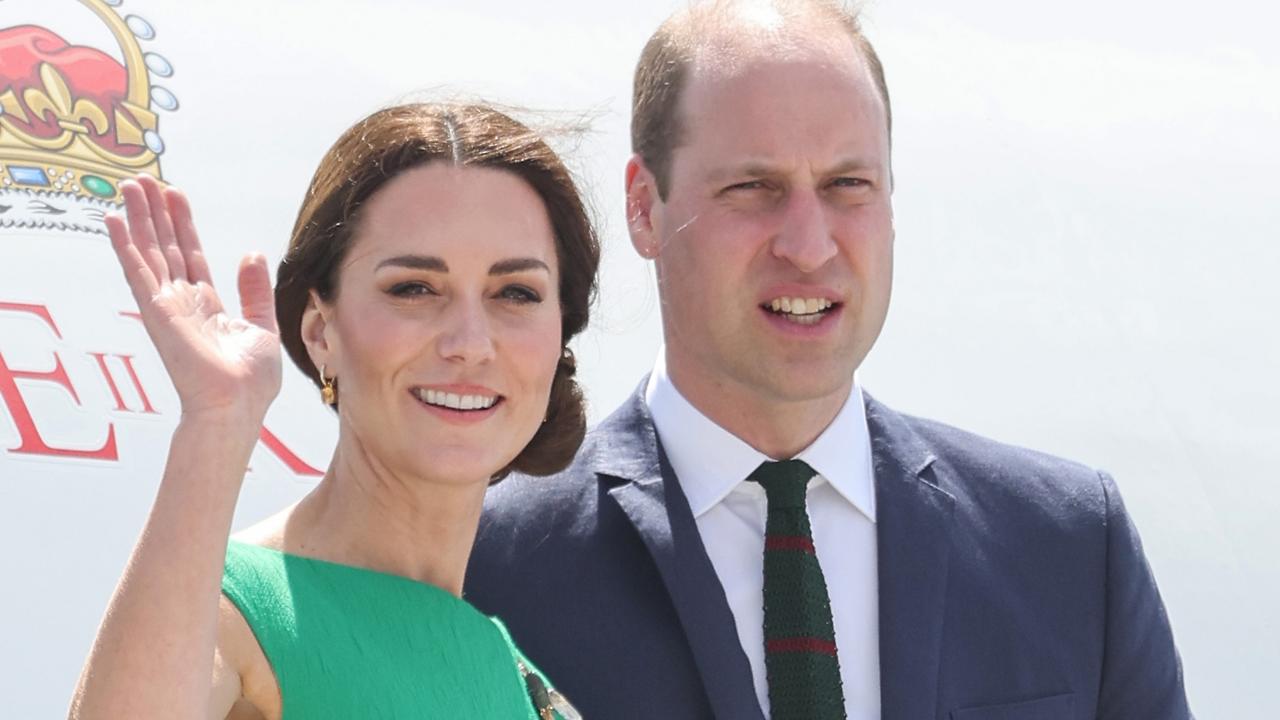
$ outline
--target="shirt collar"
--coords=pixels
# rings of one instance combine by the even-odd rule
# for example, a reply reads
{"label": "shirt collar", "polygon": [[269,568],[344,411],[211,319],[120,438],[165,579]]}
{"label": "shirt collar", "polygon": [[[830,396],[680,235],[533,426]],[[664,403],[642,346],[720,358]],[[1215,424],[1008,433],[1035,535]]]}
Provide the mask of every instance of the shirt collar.
{"label": "shirt collar", "polygon": [[[682,395],[671,380],[665,366],[665,350],[661,350],[646,387],[645,398],[667,458],[680,481],[695,519],[703,515],[741,484],[767,457],[705,416]],[[874,523],[876,516],[870,441],[862,392],[856,372],[850,395],[835,418],[813,443],[795,456],[810,465],[846,500]]]}

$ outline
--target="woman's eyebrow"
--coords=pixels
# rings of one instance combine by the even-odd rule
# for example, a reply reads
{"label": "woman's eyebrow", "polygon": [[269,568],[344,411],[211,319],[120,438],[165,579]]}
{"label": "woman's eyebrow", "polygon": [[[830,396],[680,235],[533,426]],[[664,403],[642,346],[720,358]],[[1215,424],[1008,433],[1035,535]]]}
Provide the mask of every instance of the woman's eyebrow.
{"label": "woman's eyebrow", "polygon": [[[382,260],[376,265],[375,270],[385,267],[396,267],[443,272],[449,272],[448,264],[442,259],[436,256],[412,255],[401,255]],[[499,261],[493,264],[489,270],[489,275],[502,275],[540,269],[549,273],[551,268],[543,261],[536,258],[514,258]]]}
{"label": "woman's eyebrow", "polygon": [[531,270],[542,269],[550,274],[550,269],[548,265],[541,260],[534,258],[514,258],[496,262],[491,267],[488,274],[492,276],[509,274]]}
{"label": "woman's eyebrow", "polygon": [[444,272],[448,272],[447,263],[441,258],[434,256],[414,255],[399,255],[378,262],[375,271],[384,267],[397,267]]}

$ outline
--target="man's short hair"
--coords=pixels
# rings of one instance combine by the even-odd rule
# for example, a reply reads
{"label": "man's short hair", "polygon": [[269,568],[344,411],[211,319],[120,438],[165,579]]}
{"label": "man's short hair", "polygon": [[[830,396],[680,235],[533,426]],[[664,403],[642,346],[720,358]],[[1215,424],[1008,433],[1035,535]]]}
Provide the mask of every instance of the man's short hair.
{"label": "man's short hair", "polygon": [[[642,51],[634,77],[631,131],[632,151],[640,156],[656,180],[659,197],[665,201],[669,187],[673,151],[680,146],[684,129],[678,111],[680,97],[688,80],[689,70],[708,34],[729,17],[729,11],[739,3],[734,0],[712,0],[678,12],[667,19],[653,34]],[[834,0],[773,0],[771,5],[787,19],[803,16],[830,23],[846,32],[866,61],[885,108],[887,126],[891,135],[892,123],[889,95],[882,64],[872,45],[862,32],[858,11]]]}

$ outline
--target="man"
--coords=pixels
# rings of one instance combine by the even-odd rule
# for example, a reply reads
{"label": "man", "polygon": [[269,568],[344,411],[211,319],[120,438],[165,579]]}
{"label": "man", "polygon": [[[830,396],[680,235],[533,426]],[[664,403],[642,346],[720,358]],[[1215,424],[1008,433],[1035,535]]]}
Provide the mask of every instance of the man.
{"label": "man", "polygon": [[469,571],[467,595],[480,609],[503,617],[520,644],[588,718],[853,718],[985,720],[1083,719],[1164,720],[1190,717],[1169,624],[1138,539],[1108,475],[899,414],[865,396],[854,373],[880,333],[890,297],[893,239],[889,101],[879,61],[851,16],[833,4],[810,2],[727,2],[696,6],[669,19],[647,44],[637,68],[632,131],[635,154],[626,171],[629,230],[636,250],[656,265],[663,315],[664,351],[634,397],[592,432],[573,466],[554,478],[511,477],[492,490]]}

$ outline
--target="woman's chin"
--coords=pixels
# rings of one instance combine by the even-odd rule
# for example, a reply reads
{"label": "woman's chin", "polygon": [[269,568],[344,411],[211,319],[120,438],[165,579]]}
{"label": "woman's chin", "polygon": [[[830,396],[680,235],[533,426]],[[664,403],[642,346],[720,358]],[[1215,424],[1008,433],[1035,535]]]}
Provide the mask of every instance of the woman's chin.
{"label": "woman's chin", "polygon": [[487,485],[493,476],[508,466],[515,457],[515,453],[498,455],[491,446],[487,448],[457,448],[437,449],[416,453],[415,463],[418,476],[436,483],[461,486],[479,483]]}

